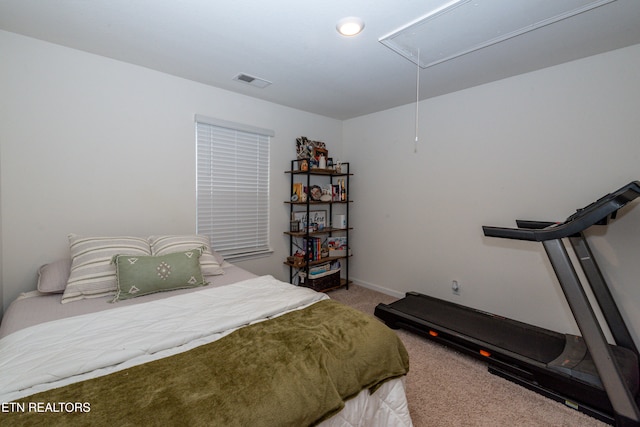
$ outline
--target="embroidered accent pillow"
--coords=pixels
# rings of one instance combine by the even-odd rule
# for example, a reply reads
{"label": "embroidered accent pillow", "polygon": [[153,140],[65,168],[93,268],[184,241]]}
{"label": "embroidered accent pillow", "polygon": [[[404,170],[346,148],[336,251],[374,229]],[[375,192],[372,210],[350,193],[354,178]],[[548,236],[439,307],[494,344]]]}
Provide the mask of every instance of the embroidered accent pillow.
{"label": "embroidered accent pillow", "polygon": [[117,254],[138,255],[151,255],[151,250],[147,239],[143,238],[126,236],[122,237],[86,237],[70,234],[68,238],[72,262],[70,274],[61,302],[65,303],[82,299],[102,297],[115,294],[116,288],[116,268],[111,262],[112,257]]}
{"label": "embroidered accent pillow", "polygon": [[204,235],[158,235],[148,237],[152,255],[164,255],[176,252],[188,250],[195,247],[203,247],[205,248],[200,259],[200,263],[203,276],[221,275],[225,273],[221,266],[220,257],[216,257],[211,247],[209,238]]}
{"label": "embroidered accent pillow", "polygon": [[154,256],[114,255],[112,262],[116,265],[117,287],[116,295],[112,302],[123,300],[158,292],[203,286],[208,284],[204,281],[199,260],[204,250],[204,246],[183,252],[177,252],[166,255]]}

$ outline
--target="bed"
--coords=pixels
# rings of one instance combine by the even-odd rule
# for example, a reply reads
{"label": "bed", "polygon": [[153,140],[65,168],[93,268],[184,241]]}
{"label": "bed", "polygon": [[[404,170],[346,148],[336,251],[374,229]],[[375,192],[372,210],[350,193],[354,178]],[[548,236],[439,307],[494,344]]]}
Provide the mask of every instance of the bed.
{"label": "bed", "polygon": [[325,294],[284,283],[270,276],[256,276],[222,259],[202,236],[167,236],[100,238],[70,235],[70,257],[41,267],[37,290],[23,294],[8,307],[0,325],[0,410],[11,425],[144,425],[305,426],[412,426],[403,383],[409,366],[407,353],[397,336],[376,319],[334,301]]}

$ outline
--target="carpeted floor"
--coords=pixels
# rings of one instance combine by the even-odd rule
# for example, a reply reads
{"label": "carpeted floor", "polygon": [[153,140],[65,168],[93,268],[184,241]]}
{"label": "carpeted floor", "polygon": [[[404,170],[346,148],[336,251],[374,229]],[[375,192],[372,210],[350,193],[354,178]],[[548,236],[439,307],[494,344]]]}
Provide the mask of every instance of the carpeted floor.
{"label": "carpeted floor", "polygon": [[[410,355],[410,371],[407,377],[407,395],[411,414],[415,427],[440,426],[520,426],[561,426],[602,427],[606,424],[489,373],[484,363],[418,336],[399,329],[398,334],[404,343]],[[390,303],[398,299],[357,285],[352,285],[348,290],[342,289],[330,292],[329,297],[372,315],[377,303]]]}

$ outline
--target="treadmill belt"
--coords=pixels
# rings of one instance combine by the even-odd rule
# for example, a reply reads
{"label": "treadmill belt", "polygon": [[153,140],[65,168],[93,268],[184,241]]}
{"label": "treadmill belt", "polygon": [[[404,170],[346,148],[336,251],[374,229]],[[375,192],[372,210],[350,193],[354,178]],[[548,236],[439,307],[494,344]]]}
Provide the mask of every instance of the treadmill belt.
{"label": "treadmill belt", "polygon": [[465,335],[545,364],[555,359],[564,349],[566,340],[565,335],[552,331],[536,327],[523,323],[427,296],[419,294],[409,293],[405,298],[388,305],[394,309],[421,319],[434,325],[434,328],[440,327],[455,331],[460,334]]}

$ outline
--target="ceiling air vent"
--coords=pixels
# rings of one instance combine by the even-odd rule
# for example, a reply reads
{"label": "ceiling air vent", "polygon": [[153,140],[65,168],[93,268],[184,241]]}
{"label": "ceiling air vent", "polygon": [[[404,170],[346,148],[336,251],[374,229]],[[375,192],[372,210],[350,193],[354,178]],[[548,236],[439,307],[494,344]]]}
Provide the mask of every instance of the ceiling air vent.
{"label": "ceiling air vent", "polygon": [[248,84],[252,86],[260,88],[264,88],[272,84],[272,82],[253,76],[244,73],[240,73],[233,78],[233,80]]}

